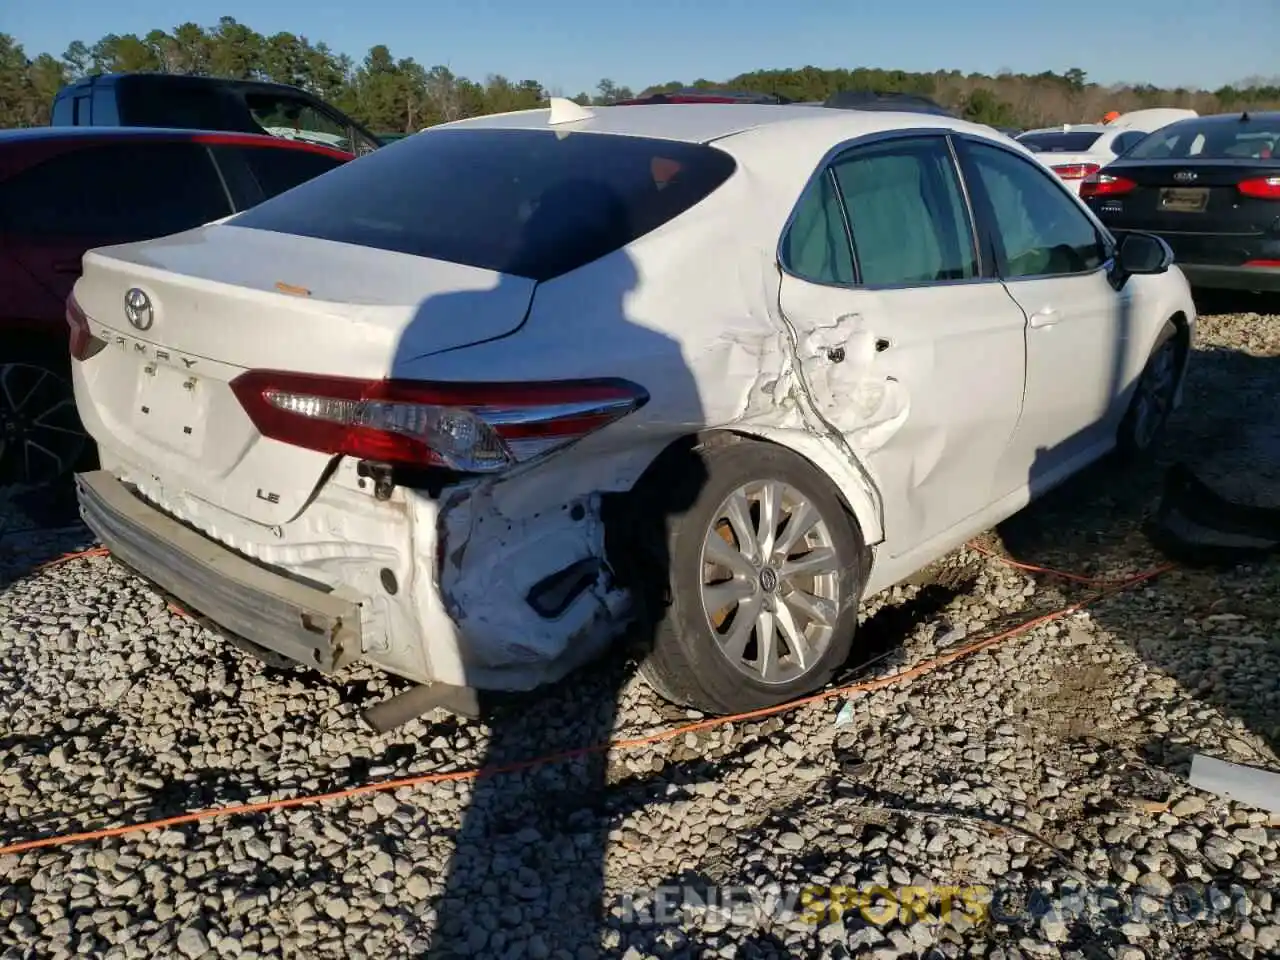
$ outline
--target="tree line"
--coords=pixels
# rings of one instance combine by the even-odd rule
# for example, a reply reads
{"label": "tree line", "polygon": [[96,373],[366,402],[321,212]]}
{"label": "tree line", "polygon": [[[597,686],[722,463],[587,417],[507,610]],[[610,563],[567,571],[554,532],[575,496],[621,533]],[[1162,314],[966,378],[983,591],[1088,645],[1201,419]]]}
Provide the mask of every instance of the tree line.
{"label": "tree line", "polygon": [[[296,85],[325,99],[371,128],[381,132],[410,132],[432,124],[483,114],[531,108],[545,104],[548,97],[569,95],[532,79],[516,80],[497,73],[479,81],[456,75],[446,65],[426,66],[411,58],[395,58],[385,44],[372,47],[360,62],[306,36],[283,32],[266,36],[228,16],[211,28],[188,22],[169,30],[155,29],[143,36],[110,34],[91,44],[75,40],[60,57],[45,52],[30,58],[14,37],[0,33],[0,128],[48,124],[53,95],[66,84],[87,75],[127,71],[163,72],[267,80]],[[822,100],[844,89],[873,89],[924,95],[976,122],[1024,128],[1062,123],[1097,121],[1107,111],[1159,106],[1189,107],[1203,113],[1280,107],[1280,77],[1255,77],[1216,90],[1164,89],[1145,84],[1099,85],[1077,67],[1061,73],[1018,74],[1005,70],[993,76],[952,70],[926,73],[873,69],[806,68],[759,70],[716,82],[703,78],[652,85],[639,93],[667,92],[684,87],[727,87],[777,95],[800,101]],[[594,92],[579,92],[571,98],[585,105],[609,104],[635,95],[632,90],[603,78]]]}

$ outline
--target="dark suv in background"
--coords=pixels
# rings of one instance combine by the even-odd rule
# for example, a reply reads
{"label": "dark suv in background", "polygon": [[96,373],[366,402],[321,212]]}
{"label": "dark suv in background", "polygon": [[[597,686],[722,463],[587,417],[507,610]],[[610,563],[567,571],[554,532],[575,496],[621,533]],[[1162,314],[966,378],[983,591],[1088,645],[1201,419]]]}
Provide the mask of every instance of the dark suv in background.
{"label": "dark suv in background", "polygon": [[0,131],[0,292],[0,455],[0,486],[44,487],[83,462],[87,446],[72,396],[65,302],[81,270],[81,257],[90,248],[165,236],[231,215],[352,160],[352,155],[325,147],[261,135],[136,128],[72,128],[47,127]]}
{"label": "dark suv in background", "polygon": [[328,146],[358,156],[382,146],[380,139],[328,103],[298,88],[277,83],[158,73],[119,73],[87,77],[61,89],[54,99],[51,123],[56,126],[119,126],[190,129],[265,134]]}

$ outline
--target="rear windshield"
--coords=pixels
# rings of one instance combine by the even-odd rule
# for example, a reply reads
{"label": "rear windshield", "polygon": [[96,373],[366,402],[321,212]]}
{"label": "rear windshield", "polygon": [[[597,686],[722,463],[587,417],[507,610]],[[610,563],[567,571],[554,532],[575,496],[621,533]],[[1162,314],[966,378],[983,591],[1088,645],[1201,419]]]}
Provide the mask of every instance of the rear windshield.
{"label": "rear windshield", "polygon": [[1016,139],[1034,153],[1047,152],[1087,152],[1099,138],[1102,132],[1057,132],[1024,134]]}
{"label": "rear windshield", "polygon": [[418,134],[391,144],[236,216],[232,224],[412,254],[544,280],[570,271],[622,247],[681,214],[716,189],[735,169],[731,157],[709,146],[654,139],[546,130],[441,129]]}
{"label": "rear windshield", "polygon": [[1266,119],[1230,122],[1194,120],[1172,124],[1150,135],[1126,155],[1126,160],[1186,159],[1270,159],[1280,155],[1280,116]]}

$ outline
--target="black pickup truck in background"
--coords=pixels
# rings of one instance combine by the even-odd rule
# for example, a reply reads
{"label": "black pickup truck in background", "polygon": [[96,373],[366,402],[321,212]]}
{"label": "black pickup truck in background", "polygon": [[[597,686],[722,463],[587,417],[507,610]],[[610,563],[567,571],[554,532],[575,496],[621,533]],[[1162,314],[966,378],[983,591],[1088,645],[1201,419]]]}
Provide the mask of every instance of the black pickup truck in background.
{"label": "black pickup truck in background", "polygon": [[82,78],[59,91],[54,100],[51,123],[55,126],[134,126],[266,134],[323,145],[358,156],[383,146],[377,137],[331,105],[299,88],[277,83],[158,73],[115,73]]}

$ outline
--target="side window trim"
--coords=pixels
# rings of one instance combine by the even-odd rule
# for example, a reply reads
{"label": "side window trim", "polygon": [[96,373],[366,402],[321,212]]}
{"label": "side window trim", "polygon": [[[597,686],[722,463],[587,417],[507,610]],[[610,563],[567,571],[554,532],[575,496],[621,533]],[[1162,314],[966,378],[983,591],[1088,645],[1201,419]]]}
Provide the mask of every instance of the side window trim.
{"label": "side window trim", "polygon": [[[1096,273],[1110,270],[1115,253],[1115,245],[1108,231],[1101,224],[1091,210],[1057,178],[1049,171],[1041,168],[1036,162],[997,142],[957,132],[954,137],[958,149],[962,176],[971,186],[983,209],[983,216],[987,223],[987,230],[996,262],[995,277],[1006,284],[1026,281],[1089,276]],[[1102,261],[1096,268],[1080,272],[1039,274],[1009,278],[1002,277],[1007,263],[1007,254],[997,228],[994,205],[982,182],[969,151],[971,143],[1002,152],[1020,163],[1027,165],[1070,201],[1088,221],[1104,253]]]}
{"label": "side window trim", "polygon": [[[999,275],[994,258],[984,246],[985,233],[990,230],[990,222],[979,216],[957,147],[955,135],[950,133],[945,137],[955,176],[959,184],[977,270],[977,276],[971,280],[998,281]],[[971,281],[951,281],[955,282],[973,282]]]}
{"label": "side window trim", "polygon": [[[945,128],[927,127],[903,129],[859,136],[839,143],[827,151],[799,193],[779,235],[776,253],[777,264],[785,274],[814,285],[847,289],[886,290],[930,288],[966,284],[999,282],[998,271],[984,254],[980,240],[979,223],[953,139],[955,132]],[[885,285],[867,285],[863,283],[857,248],[844,198],[839,190],[834,169],[835,165],[863,147],[896,141],[912,141],[926,138],[939,139],[946,144],[952,170],[961,192],[971,248],[975,255],[976,275],[970,278],[938,280],[918,283]],[[791,231],[800,212],[804,197],[823,177],[827,177],[834,188],[847,242],[852,253],[854,276],[853,282],[825,281],[802,276],[787,266],[785,247]]]}
{"label": "side window trim", "polygon": [[214,172],[218,177],[218,184],[223,190],[223,194],[227,199],[227,204],[233,212],[239,212],[239,206],[236,201],[236,192],[232,188],[232,184],[227,182],[227,175],[218,161],[218,157],[208,143],[201,143],[200,151],[214,168]]}
{"label": "side window trim", "polygon": [[848,212],[840,191],[834,167],[835,158],[825,166],[824,175],[828,182],[839,211],[844,236],[850,252],[853,278],[849,284],[835,284],[839,286],[862,287],[862,269],[854,236]]}
{"label": "side window trim", "polygon": [[231,197],[233,210],[237,213],[256,205],[265,199],[265,192],[258,183],[243,152],[244,148],[229,144],[215,144],[210,147],[211,154]]}

